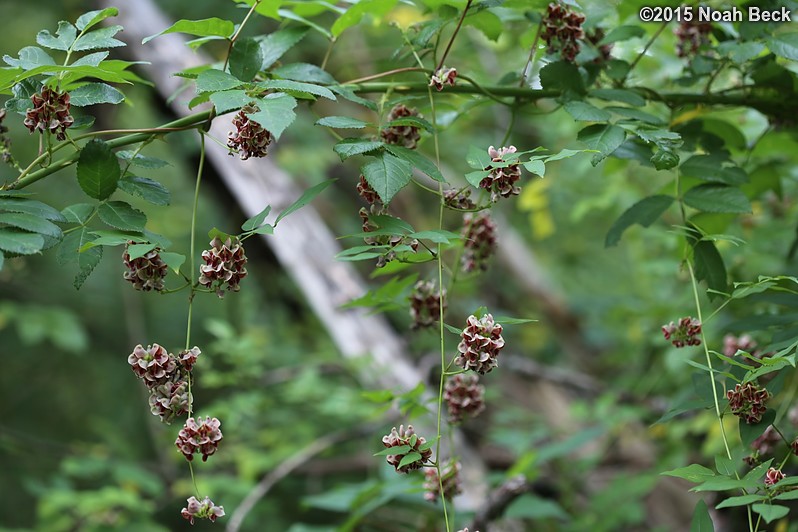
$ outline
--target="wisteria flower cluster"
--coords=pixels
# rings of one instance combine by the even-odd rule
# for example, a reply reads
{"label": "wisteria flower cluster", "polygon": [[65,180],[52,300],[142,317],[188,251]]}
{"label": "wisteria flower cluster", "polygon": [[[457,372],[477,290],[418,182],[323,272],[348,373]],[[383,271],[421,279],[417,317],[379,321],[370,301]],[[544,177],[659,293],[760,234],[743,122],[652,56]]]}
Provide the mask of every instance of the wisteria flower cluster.
{"label": "wisteria flower cluster", "polygon": [[24,124],[32,134],[36,130],[43,134],[46,130],[55,134],[57,139],[62,141],[66,139],[66,129],[73,125],[74,120],[70,113],[70,96],[68,92],[60,93],[44,86],[40,93],[34,94],[31,98],[33,108],[27,109]]}
{"label": "wisteria flower cluster", "polygon": [[187,507],[182,509],[181,515],[193,525],[195,519],[207,519],[214,523],[217,518],[225,516],[225,514],[223,506],[217,506],[207,495],[201,502],[193,496],[187,499]]}
{"label": "wisteria flower cluster", "polygon": [[175,444],[178,449],[185,457],[189,461],[193,461],[193,455],[197,453],[202,454],[202,461],[207,461],[208,457],[215,453],[219,443],[223,437],[220,427],[221,423],[217,418],[211,418],[206,416],[206,419],[189,417],[183,428],[179,432]]}
{"label": "wisteria flower cluster", "polygon": [[744,384],[736,384],[734,390],[727,390],[727,397],[731,411],[735,415],[743,419],[749,424],[759,423],[767,409],[765,405],[771,396],[766,389],[760,387],[755,384],[749,382]]}
{"label": "wisteria flower cluster", "polygon": [[177,417],[187,413],[191,399],[188,390],[188,374],[201,351],[196,346],[190,350],[184,350],[177,356],[169,352],[163,347],[156,343],[144,348],[141,344],[137,345],[129,356],[128,361],[133,371],[142,381],[148,389],[150,394],[148,400],[152,414],[159,416],[162,422],[169,424]]}
{"label": "wisteria flower cluster", "polygon": [[[386,461],[394,467],[397,472],[406,473],[410,471],[420,469],[431,459],[432,453],[431,449],[425,448],[426,439],[423,437],[416,435],[412,425],[408,425],[407,430],[401,424],[398,430],[394,426],[388,435],[384,436],[382,440],[383,444],[386,448],[401,448],[406,447],[409,449],[393,454],[387,455]],[[420,457],[418,459],[407,464],[401,465],[403,459],[410,453],[417,453]]]}
{"label": "wisteria flower cluster", "polygon": [[[229,132],[228,139],[228,147],[232,150],[237,150],[239,154],[240,159],[245,160],[251,157],[259,158],[268,156],[268,147],[273,138],[271,133],[258,123],[250,119],[247,115],[260,111],[256,105],[247,105],[242,108],[234,117],[232,121],[235,131]],[[230,155],[234,155],[231,151]]]}
{"label": "wisteria flower cluster", "polygon": [[446,298],[446,289],[441,289],[440,294],[433,281],[417,281],[410,296],[410,316],[413,321],[412,328],[415,329],[432,326],[440,320],[441,311],[446,312],[447,305]]}
{"label": "wisteria flower cluster", "polygon": [[[425,481],[423,486],[426,491],[423,497],[430,502],[436,502],[440,498],[441,492],[446,500],[450,500],[462,492],[460,476],[461,466],[459,462],[450,461],[441,466],[441,477],[438,476],[438,472],[436,468],[428,468],[425,472]],[[441,490],[441,484],[443,489]]]}
{"label": "wisteria flower cluster", "polygon": [[229,237],[222,241],[219,237],[215,237],[210,243],[210,248],[202,252],[202,258],[204,262],[200,267],[200,273],[199,284],[216,292],[218,298],[223,298],[225,293],[224,286],[229,291],[240,291],[240,281],[248,274],[245,267],[247,260],[243,246],[237,237]]}
{"label": "wisteria flower cluster", "polygon": [[559,3],[550,3],[543,19],[543,30],[540,35],[541,39],[546,43],[548,54],[559,54],[563,60],[573,62],[580,50],[580,40],[584,38],[584,33],[582,26],[585,20],[585,16]]}
{"label": "wisteria flower cluster", "polygon": [[489,146],[488,153],[493,164],[484,169],[491,172],[479,182],[479,187],[488,191],[491,193],[491,201],[496,202],[500,196],[506,198],[511,196],[520,194],[521,189],[514,184],[520,179],[520,165],[517,159],[513,160],[505,160],[506,156],[514,154],[517,150],[515,146],[503,147],[497,150],[493,146]]}
{"label": "wisteria flower cluster", "polygon": [[462,422],[465,417],[473,418],[480,414],[485,408],[484,398],[485,388],[479,384],[479,376],[471,374],[457,374],[447,380],[444,389],[443,399],[447,405],[449,422],[454,424]]}
{"label": "wisteria flower cluster", "polygon": [[502,334],[502,326],[495,322],[492,314],[486,314],[479,318],[473,315],[468,317],[466,327],[461,334],[462,339],[458,346],[459,355],[455,360],[455,364],[466,370],[472,370],[484,375],[498,365],[497,360],[499,353],[505,344]]}
{"label": "wisteria flower cluster", "polygon": [[461,267],[464,272],[468,273],[478,270],[486,271],[488,267],[488,261],[495,252],[497,245],[497,229],[495,223],[487,212],[481,212],[473,214],[468,213],[463,216],[463,252],[461,260]]}
{"label": "wisteria flower cluster", "polygon": [[135,258],[131,258],[129,247],[134,242],[130,241],[126,244],[123,254],[123,263],[126,269],[123,274],[123,278],[132,283],[137,290],[144,291],[154,290],[160,293],[164,288],[164,280],[168,271],[168,266],[162,259],[160,255],[160,248],[156,247],[142,256]]}
{"label": "wisteria flower cluster", "polygon": [[678,321],[678,325],[671,321],[669,324],[662,326],[662,331],[666,340],[670,340],[675,347],[680,348],[687,346],[697,346],[701,344],[701,340],[699,336],[701,333],[701,323],[698,319],[690,317],[683,317]]}

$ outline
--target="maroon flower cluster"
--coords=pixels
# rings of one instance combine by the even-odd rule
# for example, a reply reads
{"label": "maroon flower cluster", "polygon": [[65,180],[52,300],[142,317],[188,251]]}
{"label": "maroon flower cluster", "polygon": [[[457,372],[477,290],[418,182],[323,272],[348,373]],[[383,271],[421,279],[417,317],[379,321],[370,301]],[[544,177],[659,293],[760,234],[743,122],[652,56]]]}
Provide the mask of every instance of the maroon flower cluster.
{"label": "maroon flower cluster", "polygon": [[444,314],[447,308],[446,297],[446,290],[442,290],[443,299],[432,281],[418,281],[414,287],[410,297],[410,316],[413,321],[412,328],[416,329],[424,327],[430,327],[439,321],[442,305]]}
{"label": "maroon flower cluster", "polygon": [[57,140],[66,140],[65,130],[73,124],[74,120],[70,113],[70,95],[66,93],[60,93],[52,89],[44,87],[40,93],[36,93],[31,97],[33,108],[26,110],[26,116],[24,123],[31,133],[38,130],[42,133],[48,131],[55,133]]}
{"label": "maroon flower cluster", "polygon": [[460,190],[454,189],[449,189],[444,192],[443,198],[445,206],[451,209],[460,210],[472,210],[476,208],[476,203],[470,198],[471,194],[471,189]]}
{"label": "maroon flower cluster", "polygon": [[691,57],[696,55],[703,47],[706,47],[710,45],[709,36],[712,30],[712,25],[710,22],[686,21],[682,21],[674,30],[677,40],[677,55],[680,57]]}
{"label": "maroon flower cluster", "polygon": [[201,352],[198,347],[182,351],[177,357],[158,344],[149,345],[146,349],[139,343],[128,357],[128,362],[134,372],[148,388],[150,394],[148,400],[152,414],[159,416],[162,422],[169,424],[177,417],[187,413],[191,399],[187,383],[188,375]]}
{"label": "maroon flower cluster", "polygon": [[460,423],[466,416],[471,418],[475,417],[483,411],[485,407],[484,399],[485,387],[479,384],[479,376],[471,374],[457,374],[452,377],[446,382],[442,399],[446,402],[450,423]]}
{"label": "maroon flower cluster", "polygon": [[766,473],[765,477],[764,482],[766,486],[773,486],[781,480],[785,478],[786,476],[781,470],[776,468],[770,467]]}
{"label": "maroon flower cluster", "polygon": [[216,236],[210,243],[211,248],[202,252],[202,258],[206,264],[201,265],[199,283],[207,288],[214,290],[219,298],[223,298],[225,293],[222,287],[226,284],[227,290],[236,292],[240,290],[240,280],[248,275],[245,266],[247,259],[243,246],[236,237],[229,237],[223,242]]}
{"label": "maroon flower cluster", "polygon": [[456,68],[448,68],[442,65],[431,77],[429,85],[434,87],[439,91],[443,90],[445,83],[454,87],[457,74]]}
{"label": "maroon flower cluster", "polygon": [[453,462],[451,460],[441,466],[441,476],[439,480],[438,472],[436,468],[430,468],[425,471],[425,481],[423,486],[426,491],[424,498],[430,502],[437,502],[441,493],[446,500],[452,500],[454,497],[462,492],[462,488],[459,474],[461,469],[460,462]]}
{"label": "maroon flower cluster", "polygon": [[594,63],[599,64],[603,63],[611,59],[611,52],[613,48],[613,43],[601,45],[599,44],[605,36],[605,32],[600,28],[595,28],[594,30],[585,34],[585,39],[590,43],[595,46],[599,56],[593,60]]}
{"label": "maroon flower cluster", "polygon": [[724,341],[723,353],[725,356],[732,357],[736,354],[738,350],[744,351],[754,356],[756,356],[755,348],[757,347],[757,343],[753,340],[751,336],[746,334],[739,337],[732,334],[728,334],[724,336]]}
{"label": "maroon flower cluster", "polygon": [[228,133],[228,147],[232,150],[238,150],[240,159],[245,160],[251,157],[266,157],[268,154],[267,148],[272,141],[272,136],[270,132],[264,128],[258,123],[250,119],[247,115],[260,111],[258,107],[254,105],[246,105],[234,117],[232,123],[236,130]]}
{"label": "maroon flower cluster", "polygon": [[129,252],[129,247],[133,242],[129,240],[125,247],[122,258],[126,270],[123,274],[123,278],[132,283],[137,290],[146,291],[154,290],[159,292],[163,290],[164,286],[164,280],[168,271],[168,266],[162,259],[160,255],[160,248],[155,248],[144,255],[131,260]]}
{"label": "maroon flower cluster", "polygon": [[767,390],[749,382],[743,385],[736,383],[735,390],[727,390],[727,397],[732,413],[743,419],[749,424],[754,424],[760,422],[764,413],[767,409],[765,405],[771,396]]}
{"label": "maroon flower cluster", "polygon": [[487,212],[464,215],[463,224],[464,249],[461,261],[461,266],[464,272],[469,273],[477,269],[486,270],[488,260],[493,254],[496,248],[496,226]]}
{"label": "maroon flower cluster", "polygon": [[206,416],[205,420],[198,418],[191,417],[186,420],[184,427],[180,430],[176,439],[175,444],[179,451],[185,456],[188,461],[192,461],[194,453],[201,453],[203,461],[207,461],[208,457],[216,452],[219,442],[223,437],[220,427],[221,422],[216,418],[211,418]]}
{"label": "maroon flower cluster", "polygon": [[216,519],[225,515],[223,506],[216,506],[211,499],[207,496],[200,502],[196,497],[192,496],[187,501],[187,507],[182,509],[181,514],[185,519],[189,520],[190,524],[194,525],[194,519],[208,519],[213,523]]}
{"label": "maroon flower cluster", "polygon": [[582,26],[585,20],[585,16],[563,5],[556,3],[550,3],[542,20],[543,30],[540,36],[547,45],[547,51],[550,55],[559,53],[562,59],[573,63],[580,50],[579,40],[584,38]]}
{"label": "maroon flower cluster", "polygon": [[462,339],[458,346],[459,355],[455,358],[455,364],[467,370],[472,370],[484,375],[497,366],[497,358],[500,350],[504,347],[505,343],[502,335],[502,326],[495,322],[492,314],[485,314],[479,319],[472,315],[468,317],[466,327],[461,334]]}
{"label": "maroon flower cluster", "polygon": [[363,175],[360,175],[358,185],[357,183],[356,189],[359,196],[370,205],[376,204],[380,206],[382,205],[381,199],[377,192],[372,188]]}
{"label": "maroon flower cluster", "polygon": [[[403,146],[410,149],[416,148],[417,142],[420,138],[419,128],[411,125],[392,125],[380,131],[380,135],[383,141],[388,144]],[[405,118],[412,117],[419,117],[418,111],[413,108],[409,108],[402,104],[398,104],[392,108],[388,116],[388,121],[391,122]]]}
{"label": "maroon flower cluster", "polygon": [[690,317],[684,317],[679,320],[678,325],[672,322],[661,327],[666,340],[670,340],[675,347],[680,348],[686,345],[691,346],[697,346],[701,344],[700,338],[698,337],[701,333],[701,323],[698,319]]}
{"label": "maroon flower cluster", "polygon": [[518,195],[522,189],[514,184],[520,179],[520,166],[516,160],[505,161],[505,156],[513,154],[518,150],[513,146],[507,147],[503,147],[497,150],[492,146],[487,150],[493,164],[484,169],[490,171],[489,175],[482,179],[479,184],[479,187],[491,192],[491,201],[497,201],[499,196],[507,198],[513,195]]}
{"label": "maroon flower cluster", "polygon": [[[405,473],[422,468],[424,463],[428,462],[431,459],[432,453],[431,449],[420,449],[426,442],[425,438],[416,435],[412,426],[410,424],[405,431],[403,424],[398,430],[394,426],[389,434],[383,437],[382,441],[385,447],[388,448],[408,446],[410,449],[404,452],[387,456],[387,461],[390,465],[394,466],[397,472]],[[400,467],[400,463],[405,456],[412,452],[420,454],[421,458],[413,462]]]}

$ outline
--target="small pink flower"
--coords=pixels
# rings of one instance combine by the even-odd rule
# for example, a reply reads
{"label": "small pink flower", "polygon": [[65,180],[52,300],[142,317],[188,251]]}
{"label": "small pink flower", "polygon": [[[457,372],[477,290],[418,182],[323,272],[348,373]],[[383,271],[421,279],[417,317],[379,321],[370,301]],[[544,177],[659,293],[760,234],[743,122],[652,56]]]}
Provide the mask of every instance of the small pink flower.
{"label": "small pink flower", "polygon": [[773,486],[778,482],[786,477],[786,476],[781,470],[771,467],[766,473],[764,482],[766,486]]}
{"label": "small pink flower", "polygon": [[221,422],[216,418],[211,418],[206,416],[205,421],[198,417],[199,423],[192,417],[188,418],[183,428],[179,432],[175,444],[179,451],[185,456],[187,460],[192,461],[194,453],[201,453],[203,461],[207,461],[208,457],[216,452],[219,442],[223,437],[220,427]]}
{"label": "small pink flower", "polygon": [[675,347],[680,348],[686,345],[693,346],[697,346],[701,344],[699,336],[701,333],[701,323],[698,319],[687,316],[680,319],[678,324],[670,323],[661,327],[666,340],[670,340]]}
{"label": "small pink flower", "polygon": [[216,506],[211,499],[207,496],[200,502],[196,497],[192,496],[187,501],[187,507],[182,509],[181,515],[193,525],[195,518],[204,518],[209,519],[213,523],[216,519],[225,515],[223,506]]}
{"label": "small pink flower", "polygon": [[447,68],[443,66],[434,73],[431,78],[429,85],[434,87],[439,91],[443,90],[445,83],[454,87],[457,74],[456,68]]}

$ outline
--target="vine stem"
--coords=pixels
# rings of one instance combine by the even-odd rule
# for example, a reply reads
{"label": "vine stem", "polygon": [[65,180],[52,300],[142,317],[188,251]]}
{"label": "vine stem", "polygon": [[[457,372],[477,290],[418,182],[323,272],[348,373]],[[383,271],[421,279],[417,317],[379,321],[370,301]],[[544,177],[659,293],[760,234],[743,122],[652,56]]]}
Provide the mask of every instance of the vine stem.
{"label": "vine stem", "polygon": [[641,52],[635,59],[630,66],[628,70],[623,78],[619,83],[620,86],[623,86],[628,78],[629,75],[649,49],[652,44],[659,36],[669,23],[664,21],[659,28],[649,40],[646,44]]}
{"label": "vine stem", "polygon": [[518,86],[523,88],[527,77],[527,72],[530,71],[534,61],[543,24],[543,18],[538,25],[537,31],[530,49],[529,55],[521,74],[521,78]]}
{"label": "vine stem", "polygon": [[442,68],[455,39],[460,29],[469,9],[471,5],[473,0],[469,0],[464,8],[460,18],[456,27],[448,43],[442,56],[437,65],[436,72]]}

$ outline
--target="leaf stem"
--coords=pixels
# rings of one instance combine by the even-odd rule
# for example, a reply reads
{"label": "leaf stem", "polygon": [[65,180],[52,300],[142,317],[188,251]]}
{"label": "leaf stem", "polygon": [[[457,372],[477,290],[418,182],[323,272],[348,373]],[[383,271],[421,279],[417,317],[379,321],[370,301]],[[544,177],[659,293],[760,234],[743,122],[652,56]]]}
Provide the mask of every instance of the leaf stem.
{"label": "leaf stem", "polygon": [[471,5],[473,0],[468,0],[455,29],[446,47],[444,52],[439,61],[436,70],[436,72],[442,68],[450,50],[457,35],[458,34],[464,20]]}

